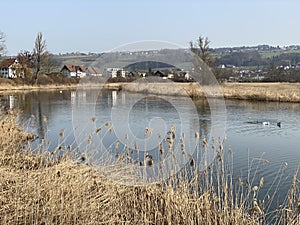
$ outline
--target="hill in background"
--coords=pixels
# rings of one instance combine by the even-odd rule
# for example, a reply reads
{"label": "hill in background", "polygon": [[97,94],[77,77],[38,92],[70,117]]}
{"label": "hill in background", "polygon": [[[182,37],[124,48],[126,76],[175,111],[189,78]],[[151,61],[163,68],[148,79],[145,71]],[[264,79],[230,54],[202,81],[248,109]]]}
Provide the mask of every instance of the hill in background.
{"label": "hill in background", "polygon": [[[55,58],[58,62],[59,67],[65,64],[91,66],[105,67],[103,68],[114,67],[123,68],[127,67],[131,69],[145,69],[146,67],[157,68],[163,67],[163,65],[150,65],[146,66],[142,64],[138,66],[133,64],[137,62],[152,61],[166,63],[180,68],[184,68],[191,62],[191,56],[188,49],[163,49],[161,50],[129,52],[121,52],[99,53],[100,54],[92,53],[87,54],[83,53],[75,53],[60,55],[55,55]],[[285,47],[277,47],[266,45],[257,45],[259,46],[245,47],[238,47],[220,48],[212,49],[212,53],[216,58],[215,66],[224,65],[233,65],[236,67],[244,67],[249,68],[253,67],[268,68],[271,62],[274,62],[276,66],[290,66],[295,65],[300,62],[300,46],[296,45]]]}

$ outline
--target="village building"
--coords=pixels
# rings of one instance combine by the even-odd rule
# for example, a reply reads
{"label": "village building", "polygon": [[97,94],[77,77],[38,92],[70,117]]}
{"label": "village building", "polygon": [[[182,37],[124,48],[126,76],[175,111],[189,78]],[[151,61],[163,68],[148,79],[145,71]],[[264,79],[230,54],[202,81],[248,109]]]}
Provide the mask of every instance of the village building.
{"label": "village building", "polygon": [[99,68],[95,67],[89,67],[87,68],[86,69],[86,76],[102,76],[102,74]]}
{"label": "village building", "polygon": [[70,77],[75,78],[81,78],[86,76],[86,71],[84,67],[85,66],[79,65],[73,65],[68,64],[64,65],[60,72],[66,76],[70,78]]}
{"label": "village building", "polygon": [[1,62],[0,65],[0,72],[4,79],[5,78],[11,78],[24,77],[24,70],[21,65],[16,58],[9,58],[11,59],[6,59]]}
{"label": "village building", "polygon": [[113,78],[117,77],[121,77],[125,78],[126,76],[126,70],[125,70],[122,68],[107,68],[108,75],[112,77]]}

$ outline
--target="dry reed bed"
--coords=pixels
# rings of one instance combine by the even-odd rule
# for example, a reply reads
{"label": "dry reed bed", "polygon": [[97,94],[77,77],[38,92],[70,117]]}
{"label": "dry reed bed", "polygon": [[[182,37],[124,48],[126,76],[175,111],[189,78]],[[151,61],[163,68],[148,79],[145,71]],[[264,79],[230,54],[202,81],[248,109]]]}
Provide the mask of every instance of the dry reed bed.
{"label": "dry reed bed", "polygon": [[222,89],[225,98],[233,99],[231,98],[237,99],[269,101],[292,102],[300,102],[300,83],[226,83],[222,85]]}
{"label": "dry reed bed", "polygon": [[118,87],[127,91],[141,93],[147,93],[161,95],[187,96],[198,97],[203,97],[207,96],[212,97],[223,97],[226,99],[255,100],[262,101],[298,102],[300,102],[300,83],[224,83],[219,86],[221,87],[213,86],[201,86],[196,83],[135,83],[130,85],[124,84],[114,84],[117,85],[121,85]]}
{"label": "dry reed bed", "polygon": [[31,91],[50,90],[64,90],[75,89],[77,88],[77,84],[63,85],[54,84],[50,85],[15,85],[5,84],[1,84],[0,87],[0,93],[18,93],[26,91]]}
{"label": "dry reed bed", "polygon": [[122,89],[130,92],[139,93],[146,93],[158,95],[186,96],[199,97],[203,97],[207,96],[212,97],[223,97],[226,99],[253,100],[266,101],[294,102],[296,103],[300,102],[300,83],[222,83],[220,87],[206,86],[201,86],[197,83],[180,83],[158,82],[146,82],[112,83],[106,83],[104,84],[95,82],[97,83],[86,83],[80,84],[60,85],[56,84],[50,85],[12,85],[8,83],[0,85],[0,93],[7,93],[29,91],[64,89],[66,90],[80,88],[105,88],[114,90],[118,90]]}
{"label": "dry reed bed", "polygon": [[161,95],[180,96],[187,96],[204,97],[205,95],[203,91],[200,87],[198,83],[182,83],[160,82],[135,82],[137,83],[121,84],[120,83],[120,88],[123,90],[130,92],[137,93],[145,93],[157,95]]}
{"label": "dry reed bed", "polygon": [[[241,204],[235,203],[234,198],[239,202],[243,202],[242,196],[233,196],[233,187],[224,171],[224,161],[220,155],[216,166],[218,186],[214,186],[208,174],[212,175],[213,168],[201,174],[195,174],[193,181],[181,176],[180,185],[175,189],[171,186],[172,181],[145,186],[127,186],[115,183],[102,176],[100,172],[89,166],[77,163],[72,157],[72,152],[66,153],[58,159],[47,151],[39,154],[32,154],[31,150],[24,147],[24,141],[27,137],[16,124],[16,116],[7,114],[0,119],[0,224],[260,224],[264,223],[264,216],[257,203]],[[296,180],[294,191],[289,193],[290,209],[285,211],[283,222],[287,224],[299,224],[298,212],[295,207],[299,199],[296,193]]]}

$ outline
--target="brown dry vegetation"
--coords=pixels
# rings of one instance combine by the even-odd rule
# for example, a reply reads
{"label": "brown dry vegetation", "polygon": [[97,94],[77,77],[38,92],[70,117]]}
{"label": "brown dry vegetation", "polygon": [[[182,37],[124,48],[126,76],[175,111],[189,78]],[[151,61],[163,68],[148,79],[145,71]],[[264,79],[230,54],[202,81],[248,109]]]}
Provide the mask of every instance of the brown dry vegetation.
{"label": "brown dry vegetation", "polygon": [[11,80],[11,79],[0,78],[0,92],[16,92],[26,90],[68,89],[72,88],[73,89],[77,88],[78,84],[90,87],[94,85],[98,87],[105,83],[106,88],[119,90],[123,89],[130,92],[139,93],[145,93],[160,95],[188,96],[195,97],[203,97],[207,96],[214,97],[223,97],[227,99],[253,100],[264,101],[296,102],[300,102],[300,83],[222,83],[219,87],[209,86],[201,86],[197,83],[188,82],[188,83],[153,82],[149,81],[143,82],[133,82],[135,79],[127,78],[129,79],[118,78],[110,79],[106,82],[99,82],[98,78],[92,79],[79,83],[79,79],[67,78],[63,75],[54,73],[50,75],[40,75],[37,84],[33,85],[29,82],[26,82],[20,78]]}
{"label": "brown dry vegetation", "polygon": [[255,100],[262,101],[270,101],[293,102],[300,102],[300,83],[222,83],[220,87],[206,86],[200,86],[196,83],[163,83],[132,83],[126,84],[117,83],[112,85],[118,86],[119,89],[124,89],[131,92],[146,92],[151,94],[164,95],[173,95],[182,96],[186,95],[194,97],[203,97],[207,96],[214,97],[223,97],[226,99]]}
{"label": "brown dry vegetation", "polygon": [[226,83],[222,85],[223,93],[225,98],[236,99],[256,100],[267,101],[295,102],[300,102],[300,83]]}
{"label": "brown dry vegetation", "polygon": [[[252,192],[258,192],[263,183],[249,188],[248,195],[254,197],[244,198],[241,191],[233,195],[233,185],[229,174],[226,174],[224,159],[220,153],[216,163],[201,174],[194,174],[194,179],[188,179],[184,176],[179,176],[180,181],[176,188],[171,184],[178,180],[174,178],[168,181],[145,186],[127,186],[113,182],[104,177],[102,172],[84,164],[79,164],[72,156],[72,151],[58,157],[49,153],[46,148],[42,153],[33,154],[33,149],[28,149],[24,143],[31,137],[24,133],[16,123],[15,114],[1,115],[0,129],[0,224],[265,224],[265,215]],[[297,181],[295,176],[291,190],[287,199],[286,207],[278,214],[280,223],[289,224],[299,224],[299,195],[297,195]],[[242,189],[243,184],[240,180],[239,184]],[[216,183],[211,180],[214,175]],[[221,145],[218,151],[222,151]]]}
{"label": "brown dry vegetation", "polygon": [[31,80],[27,79],[20,78],[10,79],[4,78],[0,78],[0,92],[17,92],[27,90],[38,90],[59,89],[63,89],[76,88],[78,83],[78,80],[73,78],[68,78],[58,73],[54,73],[49,75],[41,74],[39,75],[36,83],[33,85]]}

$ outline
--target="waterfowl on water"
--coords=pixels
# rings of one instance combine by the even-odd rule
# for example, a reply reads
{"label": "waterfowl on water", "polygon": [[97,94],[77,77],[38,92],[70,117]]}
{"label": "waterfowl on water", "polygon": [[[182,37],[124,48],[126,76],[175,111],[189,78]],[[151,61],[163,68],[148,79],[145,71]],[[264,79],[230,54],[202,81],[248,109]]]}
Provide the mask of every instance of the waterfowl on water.
{"label": "waterfowl on water", "polygon": [[275,125],[276,124],[280,129],[281,127],[281,122],[277,122],[273,123],[268,121],[264,121],[262,122],[258,121],[250,122],[252,121],[246,123],[255,124],[263,124],[261,125],[266,126]]}

